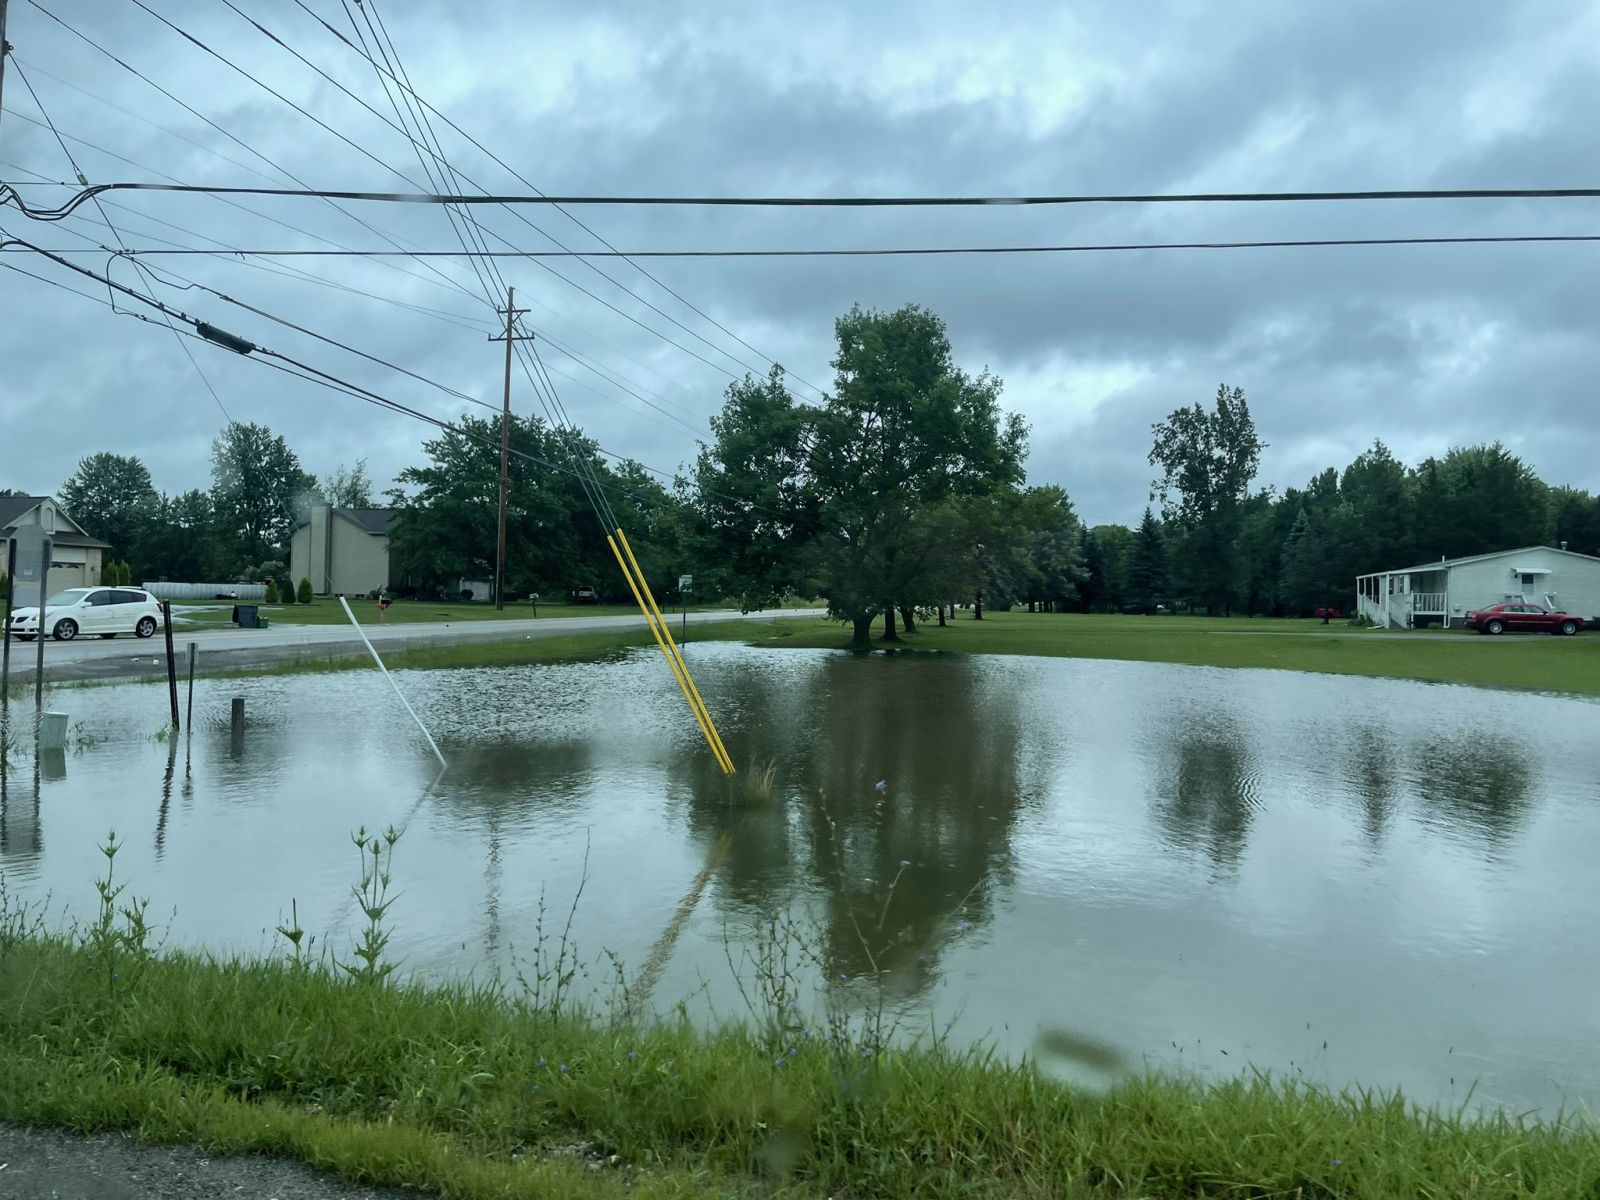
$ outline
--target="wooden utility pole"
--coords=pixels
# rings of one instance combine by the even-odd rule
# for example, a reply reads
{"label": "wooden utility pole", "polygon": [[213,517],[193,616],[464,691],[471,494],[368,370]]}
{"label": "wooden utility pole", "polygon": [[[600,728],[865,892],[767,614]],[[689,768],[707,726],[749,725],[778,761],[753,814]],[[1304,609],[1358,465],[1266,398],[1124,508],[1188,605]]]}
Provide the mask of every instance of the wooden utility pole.
{"label": "wooden utility pole", "polygon": [[533,340],[531,335],[518,335],[514,328],[515,317],[527,311],[514,308],[514,288],[508,287],[507,307],[503,310],[506,316],[505,334],[498,338],[491,336],[490,341],[504,341],[506,345],[504,368],[504,387],[501,429],[501,447],[494,591],[495,607],[497,611],[504,611],[504,587],[507,528],[511,378],[513,342],[520,340]]}
{"label": "wooden utility pole", "polygon": [[5,38],[8,0],[0,0],[0,115],[3,115],[3,88],[5,68],[5,60],[9,53],[10,47]]}

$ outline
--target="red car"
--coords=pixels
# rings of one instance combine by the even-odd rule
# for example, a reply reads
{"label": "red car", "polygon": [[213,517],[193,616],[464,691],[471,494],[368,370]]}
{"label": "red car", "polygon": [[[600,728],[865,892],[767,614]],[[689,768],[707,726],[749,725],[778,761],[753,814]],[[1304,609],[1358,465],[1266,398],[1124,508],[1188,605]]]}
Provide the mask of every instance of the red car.
{"label": "red car", "polygon": [[1539,605],[1525,602],[1506,602],[1468,613],[1465,619],[1466,626],[1482,633],[1496,635],[1506,632],[1541,632],[1571,636],[1576,634],[1586,625],[1583,618],[1566,612],[1549,610]]}

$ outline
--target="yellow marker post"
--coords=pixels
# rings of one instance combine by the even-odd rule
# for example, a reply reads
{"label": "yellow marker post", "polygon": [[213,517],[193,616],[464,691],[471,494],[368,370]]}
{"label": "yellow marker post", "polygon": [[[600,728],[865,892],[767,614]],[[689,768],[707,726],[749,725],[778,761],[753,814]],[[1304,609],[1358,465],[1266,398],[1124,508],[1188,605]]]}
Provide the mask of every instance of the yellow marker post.
{"label": "yellow marker post", "polygon": [[660,624],[671,652],[683,674],[693,695],[693,702],[703,714],[720,756],[728,761],[728,773],[733,773],[731,759],[725,748],[687,667],[651,592],[623,531],[618,527],[617,536],[635,572],[656,620]]}
{"label": "yellow marker post", "polygon": [[686,678],[686,670],[664,640],[659,626],[614,538],[608,534],[607,541],[642,612],[657,644],[667,661],[675,679],[721,770],[728,775],[735,773],[732,762],[710,722],[709,716],[696,701],[697,693],[692,691],[692,682]]}

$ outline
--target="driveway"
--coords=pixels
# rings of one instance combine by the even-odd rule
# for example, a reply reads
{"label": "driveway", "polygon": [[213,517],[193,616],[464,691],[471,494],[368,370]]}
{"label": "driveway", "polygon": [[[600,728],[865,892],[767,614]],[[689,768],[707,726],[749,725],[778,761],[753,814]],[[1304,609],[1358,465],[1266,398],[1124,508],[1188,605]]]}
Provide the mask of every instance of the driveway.
{"label": "driveway", "polygon": [[[180,675],[186,671],[187,645],[195,644],[204,669],[258,666],[295,658],[309,650],[320,654],[365,653],[355,629],[347,625],[274,625],[266,629],[173,629]],[[379,650],[403,646],[516,640],[585,632],[629,629],[644,626],[641,615],[416,623],[390,626],[362,625]],[[159,635],[153,639],[81,639],[63,643],[47,641],[44,647],[44,677],[48,682],[164,674],[164,641]],[[821,616],[821,609],[773,609],[741,615],[737,610],[688,613],[689,627],[704,623],[734,621],[768,622],[785,616]],[[11,647],[11,679],[33,681],[38,643],[13,641]],[[681,627],[681,616],[669,618],[674,637]]]}

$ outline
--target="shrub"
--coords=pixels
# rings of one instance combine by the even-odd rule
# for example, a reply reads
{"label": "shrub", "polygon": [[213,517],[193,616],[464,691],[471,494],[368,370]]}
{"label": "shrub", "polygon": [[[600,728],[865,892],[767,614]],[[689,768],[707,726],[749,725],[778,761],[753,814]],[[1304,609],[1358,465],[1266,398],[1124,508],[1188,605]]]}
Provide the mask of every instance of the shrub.
{"label": "shrub", "polygon": [[308,578],[302,578],[298,586],[297,595],[298,603],[308,605],[312,603],[313,594],[312,591],[312,586]]}
{"label": "shrub", "polygon": [[287,577],[278,582],[278,593],[282,604],[295,604],[295,589],[292,583]]}
{"label": "shrub", "polygon": [[10,595],[11,587],[11,582],[8,575],[4,572],[0,570],[0,601],[2,601]]}
{"label": "shrub", "polygon": [[269,580],[266,586],[264,602],[268,604],[277,604],[279,601],[279,591],[276,582]]}
{"label": "shrub", "polygon": [[462,589],[460,592],[460,600],[469,602],[473,600],[474,596],[474,592],[470,589]]}

